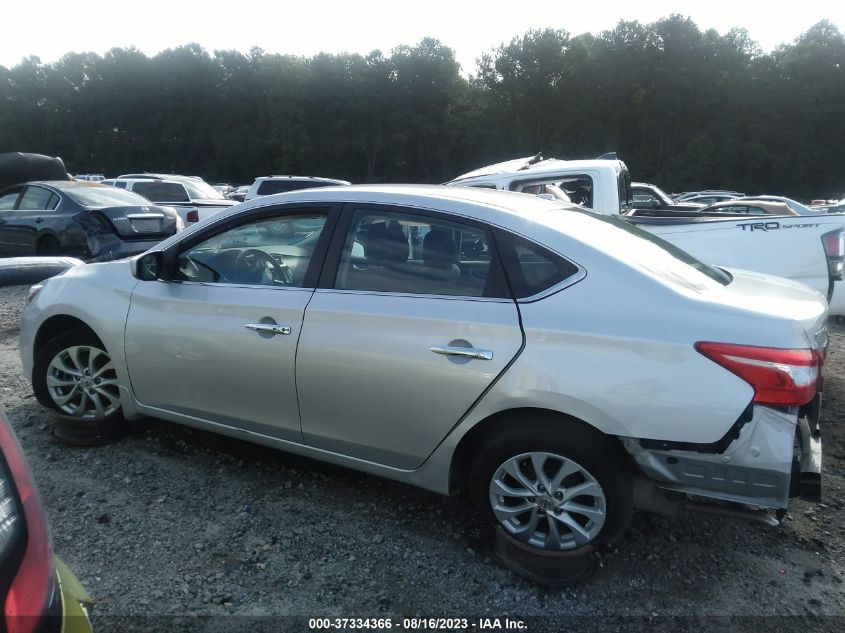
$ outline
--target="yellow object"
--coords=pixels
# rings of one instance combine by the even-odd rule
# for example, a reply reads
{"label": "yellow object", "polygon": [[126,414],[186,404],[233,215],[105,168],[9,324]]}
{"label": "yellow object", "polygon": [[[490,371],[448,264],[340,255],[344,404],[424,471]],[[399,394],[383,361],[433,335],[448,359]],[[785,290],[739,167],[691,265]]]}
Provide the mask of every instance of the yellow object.
{"label": "yellow object", "polygon": [[89,618],[89,614],[92,604],[92,599],[85,589],[67,565],[57,557],[53,557],[56,570],[62,602],[62,633],[93,633]]}

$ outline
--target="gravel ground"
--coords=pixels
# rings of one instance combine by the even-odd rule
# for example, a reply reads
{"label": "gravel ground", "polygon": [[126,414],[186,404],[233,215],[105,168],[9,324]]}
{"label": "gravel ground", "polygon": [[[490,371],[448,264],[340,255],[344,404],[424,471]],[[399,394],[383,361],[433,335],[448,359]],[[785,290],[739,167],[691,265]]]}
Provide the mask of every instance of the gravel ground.
{"label": "gravel ground", "polygon": [[[153,419],[137,425],[133,433],[117,444],[85,450],[58,444],[51,435],[53,416],[35,402],[29,383],[21,376],[17,332],[26,287],[0,287],[0,400],[27,453],[49,515],[56,551],[73,569],[95,599],[94,623],[97,630],[195,629],[212,621],[219,630],[256,630],[256,623],[272,622],[272,630],[307,630],[307,618],[317,616],[522,617],[531,631],[572,629],[619,630],[635,623],[645,629],[678,631],[694,623],[697,630],[845,630],[845,451],[840,413],[845,402],[845,328],[833,324],[822,419],[825,445],[824,504],[794,501],[783,525],[776,528],[700,515],[676,521],[638,512],[621,542],[601,554],[601,567],[589,583],[561,590],[543,589],[504,570],[491,559],[491,535],[461,498],[447,498],[389,481]],[[264,616],[250,619],[224,616]]]}

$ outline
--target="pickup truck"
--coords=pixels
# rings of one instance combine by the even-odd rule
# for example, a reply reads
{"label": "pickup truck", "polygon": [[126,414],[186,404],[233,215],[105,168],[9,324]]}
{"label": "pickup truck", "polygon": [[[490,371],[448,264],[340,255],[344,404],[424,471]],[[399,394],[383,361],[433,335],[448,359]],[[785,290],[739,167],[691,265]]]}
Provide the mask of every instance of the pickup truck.
{"label": "pickup truck", "polygon": [[157,204],[173,207],[187,225],[194,223],[226,210],[235,205],[236,201],[226,199],[209,185],[198,178],[181,176],[167,176],[156,174],[130,174],[111,179],[102,183],[134,192]]}
{"label": "pickup truck", "polygon": [[[837,215],[820,215],[809,217],[796,216],[736,217],[622,217],[628,222],[662,238],[705,262],[719,266],[777,275],[806,284],[828,298],[831,315],[845,315],[845,216]],[[568,194],[572,200],[600,214],[617,215],[626,213],[634,207],[630,174],[624,162],[616,159],[574,160],[542,159],[535,157],[518,159],[492,165],[464,174],[447,183],[452,186],[489,188],[521,192],[535,190],[537,185],[555,184]]]}

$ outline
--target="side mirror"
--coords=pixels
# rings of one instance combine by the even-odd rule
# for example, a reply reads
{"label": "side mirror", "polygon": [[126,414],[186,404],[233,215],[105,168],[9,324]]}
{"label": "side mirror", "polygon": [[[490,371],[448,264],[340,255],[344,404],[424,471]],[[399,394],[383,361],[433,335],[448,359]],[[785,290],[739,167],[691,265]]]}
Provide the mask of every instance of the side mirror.
{"label": "side mirror", "polygon": [[159,279],[163,271],[163,253],[160,251],[154,251],[142,255],[132,260],[132,272],[135,277],[141,280],[148,281]]}

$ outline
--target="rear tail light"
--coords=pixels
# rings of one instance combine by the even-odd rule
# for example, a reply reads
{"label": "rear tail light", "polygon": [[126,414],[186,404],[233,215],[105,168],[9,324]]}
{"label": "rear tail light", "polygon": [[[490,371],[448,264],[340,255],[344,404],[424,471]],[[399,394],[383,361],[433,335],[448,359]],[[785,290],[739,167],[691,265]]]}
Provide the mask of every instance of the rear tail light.
{"label": "rear tail light", "polygon": [[842,280],[845,275],[845,229],[838,229],[822,235],[822,240],[828,263],[829,275],[833,280]]}
{"label": "rear tail light", "polygon": [[187,212],[186,217],[188,223],[198,222],[199,221],[198,212],[197,210],[191,210]]}
{"label": "rear tail light", "polygon": [[46,521],[35,484],[19,444],[4,420],[0,417],[0,457],[5,457],[5,466],[0,458],[0,565],[11,579],[2,585],[9,586],[2,604],[6,633],[31,633],[36,630],[52,596],[54,572],[49,534]]}
{"label": "rear tail light", "polygon": [[821,383],[822,356],[817,350],[807,349],[783,349],[708,342],[699,342],[694,345],[697,351],[749,383],[754,389],[753,403],[784,406],[801,405],[811,401]]}

